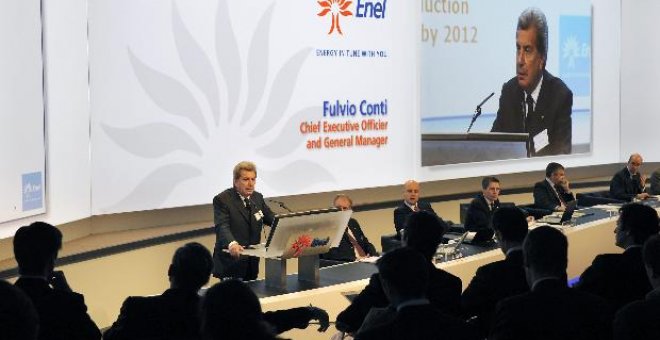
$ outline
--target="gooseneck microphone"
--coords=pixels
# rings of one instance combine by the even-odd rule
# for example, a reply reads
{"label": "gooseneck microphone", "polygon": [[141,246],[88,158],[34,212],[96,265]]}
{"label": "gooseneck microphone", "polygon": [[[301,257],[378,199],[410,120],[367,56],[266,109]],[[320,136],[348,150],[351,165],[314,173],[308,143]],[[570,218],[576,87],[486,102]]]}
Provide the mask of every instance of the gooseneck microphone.
{"label": "gooseneck microphone", "polygon": [[476,120],[481,114],[481,108],[494,94],[494,92],[493,92],[485,98],[476,108],[475,113],[472,118],[471,122],[467,130],[467,133],[469,133],[472,127]]}
{"label": "gooseneck microphone", "polygon": [[266,199],[269,201],[276,204],[283,209],[284,209],[290,213],[294,213],[294,211],[290,209],[282,202],[277,200],[271,199]]}

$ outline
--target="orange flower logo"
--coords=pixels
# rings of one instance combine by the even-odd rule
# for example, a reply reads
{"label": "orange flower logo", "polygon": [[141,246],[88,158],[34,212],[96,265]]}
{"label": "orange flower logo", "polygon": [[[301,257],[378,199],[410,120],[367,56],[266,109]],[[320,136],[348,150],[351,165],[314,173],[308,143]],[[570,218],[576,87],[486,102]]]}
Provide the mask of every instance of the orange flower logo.
{"label": "orange flower logo", "polygon": [[323,8],[317,15],[320,16],[324,16],[330,12],[332,16],[332,22],[330,30],[327,34],[330,34],[336,29],[338,33],[343,35],[340,25],[339,20],[340,15],[343,16],[350,16],[354,14],[351,11],[347,10],[348,6],[352,3],[352,1],[340,0],[327,0],[323,1],[317,1],[319,5]]}

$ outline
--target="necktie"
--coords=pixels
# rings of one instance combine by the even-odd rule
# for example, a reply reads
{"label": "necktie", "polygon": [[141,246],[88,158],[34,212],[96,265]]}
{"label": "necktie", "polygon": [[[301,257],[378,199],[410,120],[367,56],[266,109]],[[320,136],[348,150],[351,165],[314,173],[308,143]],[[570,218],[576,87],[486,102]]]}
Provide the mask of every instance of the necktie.
{"label": "necktie", "polygon": [[495,208],[495,205],[493,201],[491,204],[490,202],[490,209],[492,212]]}
{"label": "necktie", "polygon": [[529,123],[532,115],[534,111],[534,101],[531,95],[527,93],[526,102],[527,107],[526,116],[524,121],[525,131],[529,133]]}
{"label": "necktie", "polygon": [[531,117],[534,111],[534,101],[531,95],[527,93],[526,99],[526,103],[527,109],[523,121],[524,132],[530,133],[527,143],[527,156],[530,157],[534,155],[533,139],[530,132],[530,125]]}
{"label": "necktie", "polygon": [[560,201],[560,205],[564,206],[566,205],[564,200],[560,192],[562,190],[560,186],[555,186],[555,193],[556,193],[559,200]]}
{"label": "necktie", "polygon": [[251,207],[249,199],[247,198],[248,197],[244,198],[245,207],[248,212],[248,214],[251,210]]}
{"label": "necktie", "polygon": [[347,234],[349,241],[352,245],[358,257],[361,258],[366,257],[366,253],[357,240],[354,236],[350,228],[347,228]]}
{"label": "necktie", "polygon": [[415,212],[419,212],[419,209],[417,204],[416,203],[413,207],[413,211]]}

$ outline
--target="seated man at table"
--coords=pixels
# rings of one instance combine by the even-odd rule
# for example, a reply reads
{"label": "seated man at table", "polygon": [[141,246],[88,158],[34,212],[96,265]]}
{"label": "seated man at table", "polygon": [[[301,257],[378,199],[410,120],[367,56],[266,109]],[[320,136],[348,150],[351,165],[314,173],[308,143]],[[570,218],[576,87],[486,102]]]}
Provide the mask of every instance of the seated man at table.
{"label": "seated man at table", "polygon": [[602,298],[571,289],[567,285],[568,241],[561,231],[549,226],[540,226],[530,231],[523,243],[523,259],[527,280],[532,291],[501,300],[497,305],[489,340],[534,339],[560,339],[564,340],[601,339],[611,339],[612,311]]}
{"label": "seated man at table", "polygon": [[491,220],[494,211],[500,207],[499,194],[500,196],[500,181],[495,177],[484,177],[481,182],[482,192],[478,194],[471,202],[467,211],[464,225],[466,230],[472,232],[477,232],[473,240],[475,242],[486,241],[491,239],[494,233],[491,227]]}
{"label": "seated man at table", "polygon": [[615,317],[613,325],[615,340],[633,340],[660,339],[660,235],[652,235],[645,243],[642,252],[647,275],[652,286],[653,290],[646,295],[645,299],[632,302],[619,310]]}
{"label": "seated man at table", "polygon": [[656,234],[660,231],[658,215],[654,208],[640,204],[632,203],[624,205],[621,209],[615,230],[615,245],[626,250],[620,254],[602,254],[597,256],[592,263],[582,274],[576,288],[580,290],[600,296],[608,300],[616,310],[628,303],[641,299],[652,289],[648,280],[642,259],[642,246],[649,237]]}
{"label": "seated man at table", "polygon": [[[433,306],[450,315],[460,316],[460,297],[462,286],[461,279],[434,266],[432,260],[441,241],[444,233],[448,228],[447,224],[433,213],[423,211],[412,213],[408,218],[402,244],[416,250],[422,254],[428,263],[429,277],[429,284],[427,292],[427,297]],[[368,284],[345,310],[338,314],[336,327],[339,331],[353,333],[359,330],[371,308],[387,308],[390,302],[384,292],[378,272],[371,276]]]}
{"label": "seated man at table", "polygon": [[462,305],[464,316],[468,318],[477,316],[473,323],[477,325],[483,337],[487,336],[496,304],[502,299],[529,291],[523,266],[522,244],[528,232],[528,225],[524,213],[517,207],[503,207],[494,212],[492,220],[492,226],[495,231],[495,236],[502,251],[505,255],[505,259],[487,264],[477,269],[476,274],[462,295]]}
{"label": "seated man at table", "polygon": [[[346,229],[338,247],[331,248],[328,253],[320,255],[322,259],[343,262],[351,262],[357,259],[373,256],[377,256],[378,254],[373,244],[371,244],[365,235],[356,219],[350,218]],[[339,194],[335,198],[333,203],[334,207],[343,210],[352,210],[352,201],[350,197],[343,194]]]}
{"label": "seated man at table", "polygon": [[643,164],[643,160],[640,154],[632,154],[629,158],[627,165],[621,170],[614,175],[610,183],[610,196],[616,199],[626,201],[631,201],[635,198],[640,199],[647,199],[650,195],[644,192],[646,180],[646,176],[639,171],[642,164]]}
{"label": "seated man at table", "polygon": [[420,200],[419,199],[421,190],[420,189],[420,184],[413,180],[409,180],[404,183],[403,192],[404,201],[394,210],[394,223],[397,234],[401,237],[401,231],[405,226],[405,222],[408,216],[414,212],[421,211],[427,211],[435,214],[435,213],[430,203]]}
{"label": "seated man at table", "polygon": [[445,314],[431,304],[426,295],[429,280],[428,261],[418,252],[408,247],[402,247],[387,253],[377,261],[383,290],[391,304],[387,311],[388,315],[381,323],[357,333],[356,339],[434,339],[440,336],[444,339],[479,339],[463,320]]}
{"label": "seated man at table", "polygon": [[565,168],[559,163],[552,162],[547,165],[545,172],[546,176],[545,180],[535,183],[533,194],[534,198],[534,206],[537,208],[544,209],[550,211],[564,211],[568,202],[575,200],[575,198],[570,189],[569,182],[565,175]]}

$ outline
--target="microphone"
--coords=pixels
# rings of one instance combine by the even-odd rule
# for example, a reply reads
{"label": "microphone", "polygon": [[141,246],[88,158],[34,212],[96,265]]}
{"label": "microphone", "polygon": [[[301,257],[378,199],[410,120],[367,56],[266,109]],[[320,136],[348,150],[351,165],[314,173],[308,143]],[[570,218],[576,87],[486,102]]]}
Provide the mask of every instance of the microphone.
{"label": "microphone", "polygon": [[493,92],[485,98],[481,103],[477,105],[475,112],[475,113],[472,118],[471,122],[467,131],[468,134],[476,120],[481,114],[481,108],[494,94],[494,92]]}
{"label": "microphone", "polygon": [[286,206],[283,202],[277,200],[271,199],[267,199],[268,201],[276,204],[283,209],[291,213],[293,213],[293,211]]}

